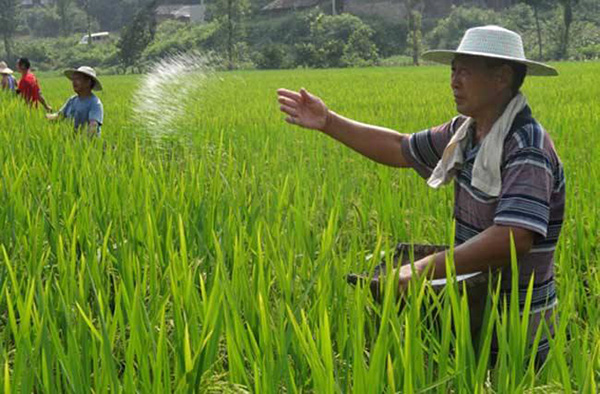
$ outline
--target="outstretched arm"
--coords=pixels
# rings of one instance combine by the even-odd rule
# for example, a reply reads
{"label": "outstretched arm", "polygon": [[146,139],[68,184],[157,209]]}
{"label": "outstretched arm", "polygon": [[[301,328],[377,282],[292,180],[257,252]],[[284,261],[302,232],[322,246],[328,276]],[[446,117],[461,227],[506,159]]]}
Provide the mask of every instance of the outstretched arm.
{"label": "outstretched arm", "polygon": [[[522,228],[498,225],[493,225],[454,249],[454,267],[457,275],[483,271],[486,272],[490,269],[502,268],[510,264],[511,258],[510,252],[511,246],[510,234],[512,233],[517,255],[527,254],[532,247],[534,235],[532,231]],[[446,277],[445,252],[440,252],[415,262],[415,268],[418,275],[424,273],[429,277],[433,279]],[[400,284],[405,285],[413,275],[410,264],[400,268]]]}
{"label": "outstretched arm", "polygon": [[52,107],[47,103],[44,97],[40,91],[39,96],[39,100],[40,102],[47,112],[51,112],[52,111]]}
{"label": "outstretched arm", "polygon": [[286,89],[278,89],[278,100],[280,104],[280,110],[285,113],[287,122],[302,127],[321,131],[370,159],[379,163],[394,167],[411,167],[410,163],[402,154],[402,141],[408,136],[389,129],[362,123],[343,117],[328,109],[324,102],[319,98],[302,89],[298,92],[291,91]]}

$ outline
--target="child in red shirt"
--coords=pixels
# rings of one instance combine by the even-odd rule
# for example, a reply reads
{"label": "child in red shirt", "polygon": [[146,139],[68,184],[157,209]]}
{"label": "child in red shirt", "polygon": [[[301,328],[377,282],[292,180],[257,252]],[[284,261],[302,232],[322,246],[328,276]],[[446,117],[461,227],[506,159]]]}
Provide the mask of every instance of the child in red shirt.
{"label": "child in red shirt", "polygon": [[30,61],[26,58],[20,58],[17,62],[17,69],[23,75],[19,81],[17,89],[17,93],[21,95],[30,106],[37,106],[38,101],[48,111],[53,110],[46,102],[40,90],[39,84],[34,74],[29,70],[31,66]]}

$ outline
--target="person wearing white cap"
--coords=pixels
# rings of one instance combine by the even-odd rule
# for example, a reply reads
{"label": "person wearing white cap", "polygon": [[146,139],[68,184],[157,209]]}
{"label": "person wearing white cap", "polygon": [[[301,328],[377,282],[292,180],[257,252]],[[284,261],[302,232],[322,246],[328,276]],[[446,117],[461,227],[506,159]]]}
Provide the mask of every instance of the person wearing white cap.
{"label": "person wearing white cap", "polygon": [[102,90],[102,85],[96,74],[94,68],[83,66],[76,69],[69,69],[64,72],[65,76],[72,81],[72,85],[76,95],[69,98],[56,114],[47,114],[47,119],[54,120],[62,118],[72,119],[74,123],[74,127],[76,132],[83,130],[90,136],[100,136],[102,126],[104,117],[103,105],[101,101],[93,92]]}
{"label": "person wearing white cap", "polygon": [[[424,59],[451,65],[452,71],[450,82],[458,115],[444,124],[413,134],[402,134],[392,130],[365,124],[343,117],[328,109],[322,100],[303,89],[298,92],[282,89],[278,90],[278,101],[288,123],[321,131],[374,161],[394,167],[412,168],[435,189],[454,180],[454,216],[456,229],[453,259],[457,275],[485,272],[502,272],[501,292],[511,294],[511,236],[518,254],[520,307],[524,311],[526,289],[533,276],[533,292],[530,321],[533,335],[540,322],[546,320],[552,333],[552,315],[557,303],[554,281],[554,252],[562,226],[565,202],[565,181],[563,167],[549,135],[535,119],[525,97],[520,91],[525,76],[553,76],[559,73],[550,66],[525,58],[521,37],[516,33],[498,26],[483,26],[467,30],[457,50],[435,50],[424,53]],[[399,282],[402,289],[413,276],[426,275],[433,279],[446,277],[445,261],[448,250],[414,262],[415,272],[410,265],[398,268]],[[537,350],[538,362],[545,358],[549,348],[549,339],[543,336]],[[492,345],[492,355],[498,350]]]}
{"label": "person wearing white cap", "polygon": [[1,85],[0,85],[3,90],[8,90],[14,92],[16,89],[16,84],[17,86],[16,80],[13,76],[13,71],[8,67],[6,62],[2,61],[0,64],[0,74],[2,77],[1,81]]}

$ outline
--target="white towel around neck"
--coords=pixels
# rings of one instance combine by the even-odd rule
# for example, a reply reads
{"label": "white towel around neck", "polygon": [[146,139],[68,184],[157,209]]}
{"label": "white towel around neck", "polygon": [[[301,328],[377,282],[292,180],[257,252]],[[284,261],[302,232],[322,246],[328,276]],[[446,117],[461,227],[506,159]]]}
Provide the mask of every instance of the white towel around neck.
{"label": "white towel around neck", "polygon": [[[524,94],[518,93],[509,103],[502,114],[496,121],[488,134],[484,137],[474,162],[471,185],[481,191],[491,196],[499,196],[501,189],[501,174],[500,169],[502,157],[504,140],[509,131],[516,116],[528,104]],[[468,141],[469,130],[474,121],[469,116],[466,121],[459,127],[444,150],[442,157],[436,166],[427,182],[430,187],[437,188],[451,181],[462,166],[464,159],[464,150]]]}

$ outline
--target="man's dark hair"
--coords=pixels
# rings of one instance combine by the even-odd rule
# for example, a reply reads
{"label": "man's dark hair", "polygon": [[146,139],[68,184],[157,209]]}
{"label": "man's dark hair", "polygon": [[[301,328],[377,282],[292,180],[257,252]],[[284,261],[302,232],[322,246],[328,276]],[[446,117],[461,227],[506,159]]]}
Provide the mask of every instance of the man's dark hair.
{"label": "man's dark hair", "polygon": [[527,73],[527,68],[524,64],[506,60],[502,59],[490,58],[485,58],[485,63],[488,68],[498,68],[502,66],[506,65],[512,68],[513,72],[513,79],[511,88],[513,96],[516,95],[523,84],[525,77]]}
{"label": "man's dark hair", "polygon": [[24,57],[22,57],[18,59],[17,62],[20,66],[28,70],[30,69],[31,65],[31,64],[28,58]]}

